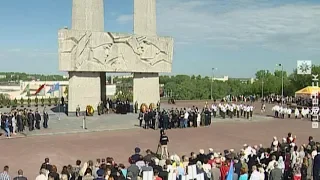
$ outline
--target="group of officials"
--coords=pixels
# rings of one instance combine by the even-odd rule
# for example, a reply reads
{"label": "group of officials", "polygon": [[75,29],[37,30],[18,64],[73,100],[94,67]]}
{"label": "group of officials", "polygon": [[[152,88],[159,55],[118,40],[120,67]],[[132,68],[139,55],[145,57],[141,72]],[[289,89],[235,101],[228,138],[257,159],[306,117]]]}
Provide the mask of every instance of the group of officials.
{"label": "group of officials", "polygon": [[31,131],[38,129],[38,131],[41,127],[41,123],[42,119],[43,116],[43,122],[42,124],[43,128],[48,128],[48,124],[49,116],[46,110],[44,108],[43,115],[42,117],[40,113],[37,109],[36,111],[25,109],[21,109],[19,110],[13,110],[9,113],[1,113],[1,129],[4,130],[6,137],[11,137],[11,134],[16,134],[17,132],[21,132],[25,131],[25,127],[28,127],[28,130]]}
{"label": "group of officials", "polygon": [[144,112],[140,112],[138,117],[140,126],[146,129],[150,128],[155,129],[160,128],[165,130],[173,128],[183,128],[192,127],[207,126],[211,125],[212,118],[220,117],[220,118],[224,119],[228,117],[232,119],[233,117],[251,119],[253,115],[254,108],[252,105],[228,103],[221,102],[220,104],[212,104],[210,108],[206,103],[204,108],[201,110],[194,106],[191,108],[187,108],[175,109],[167,110],[163,109],[161,112],[159,107],[154,109],[148,109]]}

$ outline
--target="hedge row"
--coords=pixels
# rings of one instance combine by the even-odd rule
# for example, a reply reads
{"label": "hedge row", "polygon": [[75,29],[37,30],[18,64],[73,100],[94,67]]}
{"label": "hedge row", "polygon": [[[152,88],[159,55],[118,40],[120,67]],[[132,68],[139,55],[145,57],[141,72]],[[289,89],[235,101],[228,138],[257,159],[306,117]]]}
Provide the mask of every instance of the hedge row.
{"label": "hedge row", "polygon": [[58,97],[52,98],[48,97],[50,98],[37,98],[33,99],[27,98],[29,99],[24,99],[22,98],[18,100],[18,99],[11,100],[9,99],[5,99],[0,101],[0,108],[6,107],[8,108],[12,107],[16,107],[21,106],[19,107],[24,107],[25,105],[29,107],[32,105],[38,106],[40,105],[42,106],[49,105],[47,106],[56,105],[59,103],[59,99]]}

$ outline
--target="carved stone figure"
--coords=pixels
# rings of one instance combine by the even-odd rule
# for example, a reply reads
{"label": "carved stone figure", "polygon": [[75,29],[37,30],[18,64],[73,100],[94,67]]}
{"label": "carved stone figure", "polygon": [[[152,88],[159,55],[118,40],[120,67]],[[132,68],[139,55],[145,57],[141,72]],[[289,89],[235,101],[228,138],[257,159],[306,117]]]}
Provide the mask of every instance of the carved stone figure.
{"label": "carved stone figure", "polygon": [[171,72],[173,49],[173,39],[166,37],[149,37],[143,36],[122,34],[118,33],[79,31],[63,29],[59,31],[59,52],[61,64],[66,66],[60,68],[66,71],[100,71],[123,72]]}

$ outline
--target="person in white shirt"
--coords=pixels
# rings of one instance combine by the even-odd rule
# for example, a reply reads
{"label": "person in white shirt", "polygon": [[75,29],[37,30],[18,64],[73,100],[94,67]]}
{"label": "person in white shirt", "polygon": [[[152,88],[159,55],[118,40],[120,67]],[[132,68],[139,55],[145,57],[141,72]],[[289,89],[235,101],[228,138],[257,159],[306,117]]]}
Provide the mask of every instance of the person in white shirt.
{"label": "person in white shirt", "polygon": [[240,104],[240,115],[242,118],[244,110],[244,105],[242,104]]}
{"label": "person in white shirt", "polygon": [[214,105],[212,111],[214,119],[215,118],[217,114],[217,107],[218,106]]}
{"label": "person in white shirt", "polygon": [[304,107],[301,109],[301,118],[303,119],[306,115],[306,111]]}
{"label": "person in white shirt", "polygon": [[266,108],[265,103],[263,103],[261,107],[261,113],[264,113]]}
{"label": "person in white shirt", "polygon": [[236,115],[237,109],[236,111],[237,105],[233,103],[232,105],[233,109],[233,116],[237,116]]}
{"label": "person in white shirt", "polygon": [[287,114],[287,108],[285,106],[283,109],[283,119]]}
{"label": "person in white shirt", "polygon": [[229,116],[232,120],[233,116],[233,111],[234,113],[233,105],[230,104],[229,107]]}
{"label": "person in white shirt", "polygon": [[272,112],[274,112],[274,118],[276,118],[277,114],[277,112],[276,107],[277,109],[276,105],[272,107]]}
{"label": "person in white shirt", "polygon": [[308,119],[311,112],[309,108],[307,106],[306,111],[306,115]]}
{"label": "person in white shirt", "polygon": [[260,180],[265,180],[265,172],[262,166],[261,168],[260,166],[259,170],[260,176]]}
{"label": "person in white shirt", "polygon": [[197,112],[197,127],[200,127],[201,117],[201,116],[200,112]]}
{"label": "person in white shirt", "polygon": [[183,127],[186,128],[187,128],[188,121],[189,115],[188,111],[186,111],[184,115],[184,123]]}
{"label": "person in white shirt", "polygon": [[279,113],[278,118],[282,118],[283,114],[283,107],[281,105],[279,108]]}
{"label": "person in white shirt", "polygon": [[250,110],[250,119],[252,119],[253,115],[253,113],[254,107],[251,105],[249,106]]}
{"label": "person in white shirt", "polygon": [[12,129],[13,135],[16,135],[16,121],[15,116],[12,116]]}
{"label": "person in white shirt", "polygon": [[257,168],[254,164],[254,166],[252,166],[252,173],[249,180],[260,180],[260,176],[261,176],[259,172],[258,173]]}
{"label": "person in white shirt", "polygon": [[297,119],[299,117],[300,113],[298,108],[296,106],[295,110],[294,114],[295,112],[295,119]]}
{"label": "person in white shirt", "polygon": [[287,117],[290,118],[291,118],[292,109],[289,107],[287,109]]}
{"label": "person in white shirt", "polygon": [[250,117],[250,106],[248,104],[246,107],[246,111],[247,119],[251,118]]}
{"label": "person in white shirt", "polygon": [[266,170],[269,174],[271,171],[272,170],[276,167],[274,167],[275,163],[277,163],[276,158],[276,156],[272,156],[271,159],[272,159],[269,163],[266,169]]}
{"label": "person in white shirt", "polygon": [[222,106],[221,109],[221,115],[223,119],[225,119],[226,113],[227,110],[225,106]]}
{"label": "person in white shirt", "polygon": [[47,174],[46,169],[42,169],[41,168],[40,173],[36,178],[35,180],[47,180],[48,178],[46,172]]}

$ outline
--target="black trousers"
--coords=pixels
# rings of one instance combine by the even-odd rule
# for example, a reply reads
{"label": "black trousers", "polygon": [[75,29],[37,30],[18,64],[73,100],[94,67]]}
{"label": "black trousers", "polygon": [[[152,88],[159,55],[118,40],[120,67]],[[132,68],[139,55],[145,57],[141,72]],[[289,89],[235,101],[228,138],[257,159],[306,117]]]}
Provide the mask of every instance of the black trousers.
{"label": "black trousers", "polygon": [[42,120],[36,120],[36,124],[35,125],[36,129],[40,129],[40,121]]}
{"label": "black trousers", "polygon": [[43,123],[43,127],[46,128],[48,128],[48,119],[45,118]]}
{"label": "black trousers", "polygon": [[150,121],[149,120],[145,120],[145,129],[148,129],[150,126]]}

